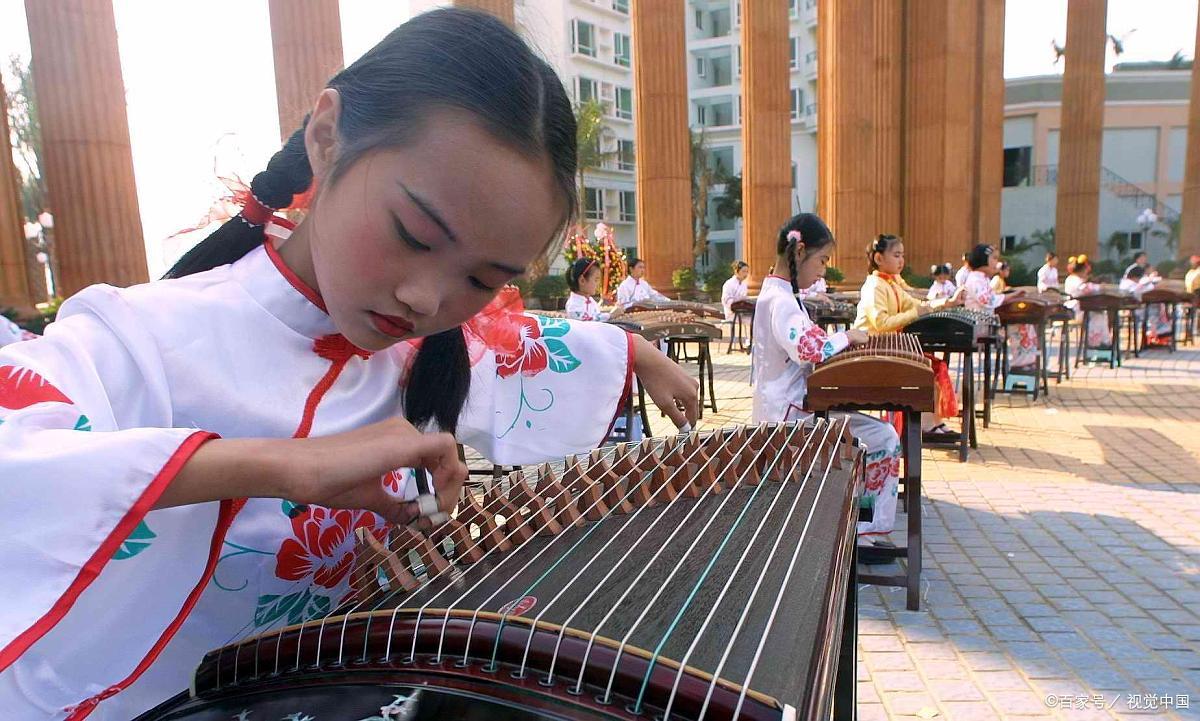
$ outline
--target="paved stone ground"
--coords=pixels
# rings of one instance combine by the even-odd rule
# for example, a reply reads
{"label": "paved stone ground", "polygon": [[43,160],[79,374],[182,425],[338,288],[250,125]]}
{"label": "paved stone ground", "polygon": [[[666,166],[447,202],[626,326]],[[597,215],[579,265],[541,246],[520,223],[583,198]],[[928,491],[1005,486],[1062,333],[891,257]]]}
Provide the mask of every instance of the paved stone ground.
{"label": "paved stone ground", "polygon": [[[1154,349],[1116,369],[1082,368],[1036,403],[1023,396],[999,396],[989,429],[981,430],[979,447],[963,465],[952,452],[925,450],[923,469],[925,553],[921,612],[904,610],[904,589],[860,587],[859,646],[859,716],[860,720],[932,718],[959,720],[1056,718],[1072,720],[1123,718],[1200,719],[1200,348],[1182,348],[1174,354]],[[704,426],[745,422],[750,416],[747,356],[716,354],[718,414],[705,413]],[[1178,697],[1187,697],[1189,708],[1173,708]],[[1161,698],[1170,695],[1173,707],[1163,710]]]}
{"label": "paved stone ground", "polygon": [[[1074,721],[1119,718],[1200,719],[1200,348],[1183,348],[1173,355],[1155,349],[1115,370],[1085,367],[1036,404],[1021,396],[999,397],[990,428],[981,431],[979,448],[964,465],[950,451],[924,451],[924,569],[921,612],[904,611],[904,590],[861,586],[859,626],[859,719],[944,719],[960,720],[1053,718]],[[715,356],[719,413],[706,412],[701,428],[748,421],[750,404],[748,357],[719,349]],[[1187,701],[1190,708],[1149,709],[1152,695]],[[656,433],[666,433],[668,422],[652,413]]]}

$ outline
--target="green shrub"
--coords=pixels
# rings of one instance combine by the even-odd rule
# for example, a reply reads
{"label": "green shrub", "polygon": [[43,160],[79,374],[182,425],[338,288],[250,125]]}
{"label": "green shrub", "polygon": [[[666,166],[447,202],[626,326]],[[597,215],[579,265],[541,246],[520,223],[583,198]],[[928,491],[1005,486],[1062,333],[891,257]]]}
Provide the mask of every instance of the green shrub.
{"label": "green shrub", "polygon": [[685,267],[676,269],[672,273],[672,285],[674,289],[682,291],[688,291],[696,289],[696,274],[694,269]]}
{"label": "green shrub", "polygon": [[725,281],[730,277],[730,270],[718,268],[707,271],[703,276],[704,290],[710,293],[719,293],[721,290]]}
{"label": "green shrub", "polygon": [[929,288],[932,284],[932,278],[929,276],[918,274],[909,266],[905,266],[901,273],[901,276],[907,284],[915,288]]}
{"label": "green shrub", "polygon": [[564,297],[568,294],[568,287],[566,279],[563,275],[552,273],[537,280],[532,287],[532,295],[542,299],[546,299]]}
{"label": "green shrub", "polygon": [[834,266],[830,266],[826,268],[824,277],[827,283],[836,283],[844,281],[845,277],[844,273],[841,270]]}

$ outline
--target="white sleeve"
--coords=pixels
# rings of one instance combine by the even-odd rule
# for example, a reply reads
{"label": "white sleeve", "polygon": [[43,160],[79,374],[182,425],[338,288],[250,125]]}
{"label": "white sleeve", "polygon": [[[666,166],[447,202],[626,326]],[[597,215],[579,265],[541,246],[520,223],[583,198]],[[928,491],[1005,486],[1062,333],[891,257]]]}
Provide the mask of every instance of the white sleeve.
{"label": "white sleeve", "polygon": [[784,350],[793,362],[805,362],[817,364],[846,348],[850,344],[846,332],[839,332],[829,335],[812,321],[800,305],[789,301],[785,302],[777,302],[772,305],[771,329],[775,340]]}
{"label": "white sleeve", "polygon": [[605,439],[630,392],[633,374],[633,347],[631,337],[618,326],[521,314],[516,321],[521,324],[518,344],[511,348],[495,348],[473,367],[470,391],[458,428],[458,439],[496,464],[533,464],[593,449]]}
{"label": "white sleeve", "polygon": [[589,320],[585,317],[586,305],[578,294],[572,293],[568,298],[565,304],[564,311],[569,318],[579,320]]}
{"label": "white sleeve", "polygon": [[616,297],[617,303],[623,306],[629,306],[633,301],[633,294],[632,290],[634,286],[629,281],[628,277],[618,285]]}
{"label": "white sleeve", "polygon": [[[193,453],[214,435],[194,428],[173,428],[170,394],[156,344],[115,288],[96,285],[66,302],[44,338],[13,344],[0,351],[0,475],[5,489],[0,495],[0,587],[9,591],[5,612],[0,615],[0,671],[12,664],[65,616],[73,604],[113,560],[133,555],[146,544],[126,542],[131,538],[155,538],[142,520]],[[163,578],[202,577],[209,536],[222,526],[228,504],[204,504],[183,509],[191,529],[208,528],[196,554],[155,553],[138,557],[138,580],[120,590],[131,605],[139,595],[152,596],[174,614],[191,588],[177,588]],[[130,642],[158,638],[168,620],[147,611],[137,629],[122,630]],[[172,535],[161,527],[157,542],[169,543]],[[114,633],[114,628],[97,629],[96,633]]]}

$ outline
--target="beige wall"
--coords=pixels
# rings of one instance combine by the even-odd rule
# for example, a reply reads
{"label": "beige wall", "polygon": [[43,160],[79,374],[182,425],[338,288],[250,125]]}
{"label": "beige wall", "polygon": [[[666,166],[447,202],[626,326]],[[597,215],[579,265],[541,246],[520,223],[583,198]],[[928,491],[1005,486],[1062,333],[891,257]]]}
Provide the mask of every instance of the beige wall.
{"label": "beige wall", "polygon": [[[1188,109],[1187,101],[1139,102],[1124,101],[1105,103],[1104,129],[1131,128],[1158,128],[1157,180],[1152,183],[1138,183],[1142,187],[1165,201],[1167,196],[1182,194],[1183,183],[1181,179],[1172,180],[1169,176],[1170,135],[1173,128],[1186,128]],[[1005,107],[1005,118],[1034,117],[1034,142],[1032,163],[1039,166],[1055,163],[1049,157],[1048,134],[1061,129],[1061,106],[1056,103],[1029,103]]]}

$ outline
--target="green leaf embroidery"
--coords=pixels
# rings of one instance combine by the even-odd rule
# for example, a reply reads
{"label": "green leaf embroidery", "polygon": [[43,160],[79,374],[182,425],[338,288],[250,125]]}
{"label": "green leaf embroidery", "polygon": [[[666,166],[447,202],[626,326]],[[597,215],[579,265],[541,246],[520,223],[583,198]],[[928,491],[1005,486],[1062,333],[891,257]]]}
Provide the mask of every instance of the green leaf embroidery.
{"label": "green leaf embroidery", "polygon": [[143,520],[134,529],[113,555],[113,560],[122,560],[133,557],[144,550],[149,546],[152,539],[156,538],[156,534],[151,530]]}
{"label": "green leaf embroidery", "polygon": [[286,616],[286,623],[294,624],[328,615],[332,607],[331,599],[327,596],[313,594],[309,588],[299,592],[283,595],[268,594],[259,596],[258,603],[254,616],[254,621],[257,626],[267,626]]}
{"label": "green leaf embroidery", "polygon": [[75,424],[74,430],[79,431],[91,431],[90,421],[86,415],[80,415]]}
{"label": "green leaf embroidery", "polygon": [[537,320],[539,324],[542,336],[545,338],[560,338],[566,335],[569,331],[571,326],[569,322],[563,319],[538,316]]}
{"label": "green leaf embroidery", "polygon": [[556,338],[544,338],[548,352],[548,364],[551,370],[558,373],[566,373],[572,371],[580,365],[580,361],[572,354],[564,342]]}
{"label": "green leaf embroidery", "polygon": [[293,512],[298,505],[288,500],[282,500],[282,512],[290,518],[293,514]]}

